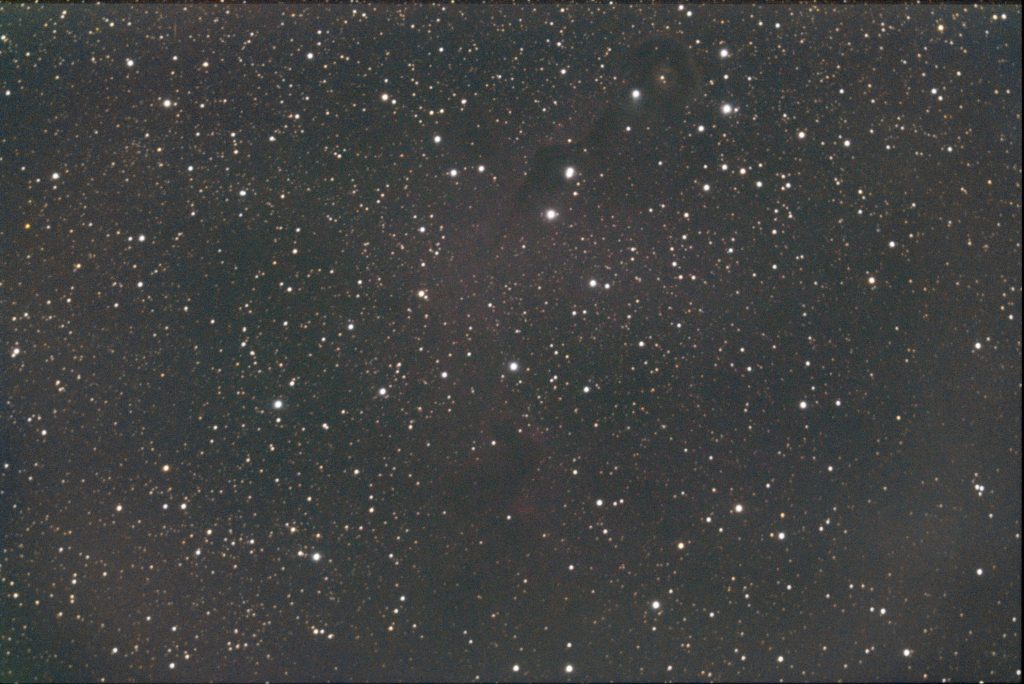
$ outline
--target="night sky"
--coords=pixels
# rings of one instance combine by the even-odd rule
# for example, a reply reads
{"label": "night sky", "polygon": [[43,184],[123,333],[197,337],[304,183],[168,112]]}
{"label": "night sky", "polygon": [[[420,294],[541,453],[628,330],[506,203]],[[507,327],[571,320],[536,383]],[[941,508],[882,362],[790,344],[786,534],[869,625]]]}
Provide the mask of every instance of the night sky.
{"label": "night sky", "polygon": [[0,6],[0,680],[1021,680],[1021,6],[284,6]]}

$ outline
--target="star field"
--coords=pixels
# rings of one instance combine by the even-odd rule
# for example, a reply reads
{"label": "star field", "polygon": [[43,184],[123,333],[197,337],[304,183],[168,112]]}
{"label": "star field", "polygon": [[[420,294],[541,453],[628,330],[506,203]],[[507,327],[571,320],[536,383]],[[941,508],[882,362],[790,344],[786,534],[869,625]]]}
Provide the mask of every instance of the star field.
{"label": "star field", "polygon": [[533,5],[265,5],[7,5],[0,7],[0,394],[0,680],[142,681],[259,680],[1021,681],[1021,14],[1020,5]]}

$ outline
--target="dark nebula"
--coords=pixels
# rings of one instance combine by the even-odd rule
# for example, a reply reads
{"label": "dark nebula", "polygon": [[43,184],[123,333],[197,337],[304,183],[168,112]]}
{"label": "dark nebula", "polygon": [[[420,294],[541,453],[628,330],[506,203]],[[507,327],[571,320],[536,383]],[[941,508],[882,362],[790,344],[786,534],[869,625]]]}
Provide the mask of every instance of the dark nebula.
{"label": "dark nebula", "polygon": [[630,51],[619,66],[619,84],[611,90],[611,96],[577,142],[547,145],[539,149],[533,158],[512,212],[514,216],[542,217],[547,209],[563,206],[568,191],[578,185],[578,178],[584,173],[602,170],[608,162],[609,147],[620,138],[626,128],[651,127],[662,135],[671,135],[686,125],[692,115],[691,107],[700,92],[700,75],[692,56],[682,39],[671,36],[659,36],[650,39]]}
{"label": "dark nebula", "polygon": [[1021,681],[1021,5],[655,4],[182,4],[100,5],[0,4],[0,671],[2,681]]}

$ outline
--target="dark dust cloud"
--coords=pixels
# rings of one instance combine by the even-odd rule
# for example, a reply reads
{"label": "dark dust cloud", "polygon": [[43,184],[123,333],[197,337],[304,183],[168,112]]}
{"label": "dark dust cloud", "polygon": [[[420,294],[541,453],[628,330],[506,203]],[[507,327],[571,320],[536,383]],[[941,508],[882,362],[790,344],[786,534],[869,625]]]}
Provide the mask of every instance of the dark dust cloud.
{"label": "dark dust cloud", "polygon": [[1021,680],[1021,14],[1020,5],[301,6],[287,5],[0,6],[0,393],[0,680],[918,680]]}

